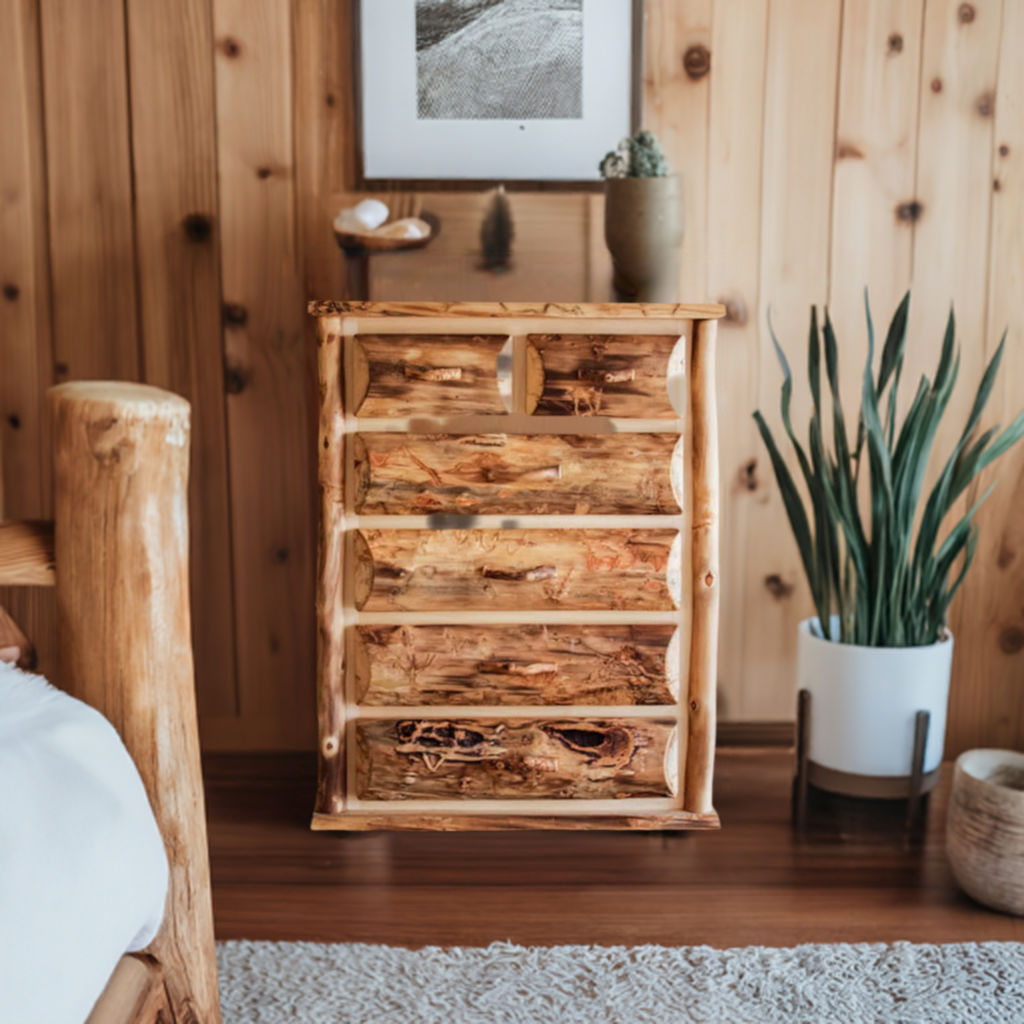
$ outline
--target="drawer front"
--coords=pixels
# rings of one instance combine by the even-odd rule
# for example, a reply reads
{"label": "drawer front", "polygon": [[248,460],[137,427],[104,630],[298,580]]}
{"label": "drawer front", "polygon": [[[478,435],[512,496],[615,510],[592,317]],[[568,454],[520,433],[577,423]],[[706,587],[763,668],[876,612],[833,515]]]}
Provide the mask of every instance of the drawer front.
{"label": "drawer front", "polygon": [[595,799],[675,796],[678,788],[678,758],[675,721],[668,719],[531,719],[494,720],[412,719],[380,721],[359,720],[356,724],[356,795],[363,800],[442,799]]}
{"label": "drawer front", "polygon": [[659,419],[673,419],[683,414],[672,407],[669,388],[682,392],[675,384],[683,379],[683,346],[676,336],[552,335],[529,335],[531,349],[528,400],[529,411],[539,415],[594,416]]}
{"label": "drawer front", "polygon": [[576,625],[530,625],[356,626],[354,670],[357,702],[366,706],[670,705],[678,701],[680,672],[678,631],[673,625],[607,625],[596,626]]}
{"label": "drawer front", "polygon": [[510,435],[410,435],[395,433],[364,433],[355,437],[356,511],[365,514],[415,514],[440,513],[469,514],[678,514],[681,508],[683,443],[678,434]]}
{"label": "drawer front", "polygon": [[681,600],[681,543],[677,529],[397,530],[363,530],[355,533],[355,605],[360,611],[609,610],[674,610]]}
{"label": "drawer front", "polygon": [[499,354],[509,339],[505,335],[453,336],[436,335],[413,337],[389,335],[360,335],[355,338],[353,347],[354,409],[357,416],[385,418],[507,413],[499,388],[497,366]]}

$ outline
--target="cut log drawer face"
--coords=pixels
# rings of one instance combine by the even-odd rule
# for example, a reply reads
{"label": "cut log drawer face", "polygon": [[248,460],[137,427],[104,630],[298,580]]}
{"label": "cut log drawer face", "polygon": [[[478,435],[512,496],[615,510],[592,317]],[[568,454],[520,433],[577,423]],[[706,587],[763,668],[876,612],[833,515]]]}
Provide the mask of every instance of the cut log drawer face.
{"label": "cut log drawer face", "polygon": [[677,723],[670,719],[524,719],[486,720],[411,719],[380,721],[359,720],[356,724],[356,794],[360,800],[447,799],[586,799],[671,797],[678,791]]}
{"label": "cut log drawer face", "polygon": [[540,415],[595,416],[660,419],[674,419],[683,415],[683,393],[685,346],[679,337],[667,335],[639,336],[550,334],[529,336],[527,400],[528,411]]}
{"label": "cut log drawer face", "polygon": [[506,335],[439,335],[406,337],[393,335],[361,335],[353,339],[353,406],[357,416],[386,418],[483,414],[503,414],[507,411],[499,389],[498,358],[509,339]]}
{"label": "cut log drawer face", "polygon": [[681,511],[683,487],[683,439],[676,433],[564,435],[420,435],[393,433],[366,433],[355,436],[356,511],[363,514],[635,514],[677,514]]}
{"label": "cut log drawer face", "polygon": [[595,626],[579,625],[534,625],[356,626],[354,669],[357,702],[365,706],[673,705],[679,699],[679,631],[672,625],[608,625]]}
{"label": "cut log drawer face", "polygon": [[680,607],[682,587],[682,550],[677,529],[531,529],[430,530],[359,530],[354,537],[355,605],[360,611],[571,610],[672,610]]}

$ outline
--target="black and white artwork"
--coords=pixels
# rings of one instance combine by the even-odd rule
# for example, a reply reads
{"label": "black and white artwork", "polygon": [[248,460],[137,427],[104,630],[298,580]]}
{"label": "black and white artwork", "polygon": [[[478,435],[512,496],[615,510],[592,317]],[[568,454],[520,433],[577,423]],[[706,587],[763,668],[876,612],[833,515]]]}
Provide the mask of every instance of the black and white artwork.
{"label": "black and white artwork", "polygon": [[583,64],[584,42],[583,0],[416,0],[417,112],[420,119],[499,120],[581,119],[583,115]]}
{"label": "black and white artwork", "polygon": [[642,24],[643,0],[354,0],[358,14],[359,92],[363,177],[368,182],[456,181],[479,182],[599,181],[598,164],[617,141],[636,130],[641,68],[634,65],[634,41]]}

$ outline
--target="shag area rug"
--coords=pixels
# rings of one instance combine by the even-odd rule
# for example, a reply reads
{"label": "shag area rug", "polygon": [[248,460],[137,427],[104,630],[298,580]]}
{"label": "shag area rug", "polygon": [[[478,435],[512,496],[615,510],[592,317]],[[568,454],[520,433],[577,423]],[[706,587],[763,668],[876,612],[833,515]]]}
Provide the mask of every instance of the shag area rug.
{"label": "shag area rug", "polygon": [[999,943],[932,945],[805,945],[788,949],[753,947],[722,951],[708,948],[567,946],[534,949],[501,942],[482,949],[429,947],[415,951],[375,945],[253,942],[235,941],[217,946],[225,1024],[545,1024],[704,1022],[711,1024],[915,1024],[1010,1024],[1024,1021],[1024,943]]}

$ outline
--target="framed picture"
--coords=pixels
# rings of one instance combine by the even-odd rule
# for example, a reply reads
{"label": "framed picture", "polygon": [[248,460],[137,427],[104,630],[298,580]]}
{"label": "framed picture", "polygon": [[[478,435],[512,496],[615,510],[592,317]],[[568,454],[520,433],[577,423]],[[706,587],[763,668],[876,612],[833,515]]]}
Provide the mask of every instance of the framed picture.
{"label": "framed picture", "polygon": [[642,0],[356,0],[357,106],[360,122],[363,179],[369,185],[387,182],[597,182],[599,161],[620,139],[639,128],[642,64]]}

